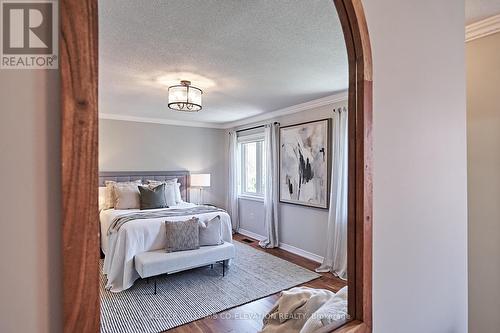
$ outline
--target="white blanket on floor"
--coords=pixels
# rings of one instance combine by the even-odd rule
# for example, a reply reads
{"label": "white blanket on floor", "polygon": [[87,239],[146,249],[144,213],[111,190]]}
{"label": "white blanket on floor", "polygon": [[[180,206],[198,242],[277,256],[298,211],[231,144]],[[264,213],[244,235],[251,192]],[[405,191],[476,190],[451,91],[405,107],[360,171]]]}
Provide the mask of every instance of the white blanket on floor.
{"label": "white blanket on floor", "polygon": [[335,293],[327,290],[304,287],[296,287],[283,292],[274,306],[265,318],[262,333],[312,333],[327,325],[332,325],[332,330],[340,326],[346,322],[347,316],[347,286]]}
{"label": "white blanket on floor", "polygon": [[[140,219],[131,221],[123,225],[117,232],[107,236],[107,231],[114,218],[126,214],[140,210],[117,210],[111,209],[102,211],[100,215],[101,223],[101,235],[104,239],[101,244],[105,257],[103,270],[107,277],[107,283],[106,288],[114,292],[119,292],[129,288],[133,285],[134,281],[140,278],[134,267],[134,259],[135,255],[143,252],[157,250],[164,248],[166,243],[166,237],[165,220],[176,221],[181,221],[192,217],[192,215],[186,216],[178,216],[166,218]],[[214,212],[194,215],[202,221],[206,221],[219,215],[221,219],[223,228],[222,233],[224,241],[232,243],[232,238],[231,223],[229,215],[223,212]],[[186,203],[185,208],[192,207],[195,205]],[[176,206],[174,208],[180,208]]]}

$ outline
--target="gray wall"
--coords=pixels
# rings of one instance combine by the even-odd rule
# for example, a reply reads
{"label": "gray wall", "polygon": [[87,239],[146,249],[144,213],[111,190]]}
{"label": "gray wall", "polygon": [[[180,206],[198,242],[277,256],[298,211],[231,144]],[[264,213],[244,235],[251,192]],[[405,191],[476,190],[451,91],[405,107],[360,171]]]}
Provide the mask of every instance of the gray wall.
{"label": "gray wall", "polygon": [[[328,210],[290,204],[284,203],[279,203],[280,215],[279,232],[280,242],[323,257],[326,249],[326,238],[328,222]],[[266,235],[264,220],[263,202],[241,198],[239,201],[240,205],[240,228],[247,230],[262,236]],[[283,126],[309,121],[331,118],[333,107],[346,106],[347,102],[343,102],[275,118],[265,121],[270,122],[278,121]],[[259,123],[251,123],[238,128],[251,127]]]}
{"label": "gray wall", "polygon": [[467,68],[468,172],[469,241],[469,324],[470,332],[484,333],[500,331],[500,289],[498,284],[500,280],[500,179],[500,96],[499,92],[500,82],[500,33],[495,34],[466,43]]}
{"label": "gray wall", "polygon": [[375,333],[444,333],[462,333],[467,331],[467,192],[465,72],[464,45],[464,0],[364,0],[372,46],[374,71],[373,94],[374,184],[373,249],[373,321]]}
{"label": "gray wall", "polygon": [[[188,127],[114,120],[99,119],[99,171],[151,171],[188,170],[194,173],[211,173],[211,187],[204,190],[203,195],[205,201],[225,208],[226,198],[227,175],[226,166],[226,135],[224,130],[205,128]],[[198,202],[199,190],[191,190],[191,201]]]}
{"label": "gray wall", "polygon": [[[374,188],[373,287],[374,333],[452,332],[462,333],[467,331],[467,264],[466,157],[464,27],[464,0],[363,0],[374,54]],[[0,176],[3,184],[16,183],[0,201],[2,228],[0,235],[0,250],[2,263],[0,311],[0,332],[5,333],[29,332],[56,333],[61,332],[60,225],[59,116],[57,71],[23,70],[0,70],[0,130],[1,163]],[[33,191],[26,195],[25,188]]]}
{"label": "gray wall", "polygon": [[0,333],[26,332],[36,332],[45,333],[61,331],[61,280],[60,226],[61,222],[60,161],[60,120],[59,97],[59,74],[57,70],[0,70],[0,182],[9,187],[2,192],[0,203],[1,217],[0,248],[1,272],[0,295]]}

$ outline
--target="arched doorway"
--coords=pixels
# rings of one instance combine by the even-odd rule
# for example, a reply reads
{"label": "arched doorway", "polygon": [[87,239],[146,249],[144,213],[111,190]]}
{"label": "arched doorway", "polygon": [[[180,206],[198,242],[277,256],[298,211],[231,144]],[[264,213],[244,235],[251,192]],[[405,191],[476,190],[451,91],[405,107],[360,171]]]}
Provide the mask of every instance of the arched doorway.
{"label": "arched doorway", "polygon": [[[98,205],[97,201],[98,153],[98,89],[97,0],[68,1],[62,0],[60,4],[61,14],[61,40],[60,51],[62,134],[62,192],[63,226],[62,230],[63,246],[63,290],[64,332],[99,332],[99,306],[98,273],[99,241],[94,223],[97,219]],[[372,246],[371,242],[372,214],[372,74],[370,42],[361,0],[333,0],[341,22],[347,47],[349,64],[349,109],[351,114],[349,124],[349,216],[348,239],[349,313],[354,320],[341,328],[336,332],[371,332]]]}

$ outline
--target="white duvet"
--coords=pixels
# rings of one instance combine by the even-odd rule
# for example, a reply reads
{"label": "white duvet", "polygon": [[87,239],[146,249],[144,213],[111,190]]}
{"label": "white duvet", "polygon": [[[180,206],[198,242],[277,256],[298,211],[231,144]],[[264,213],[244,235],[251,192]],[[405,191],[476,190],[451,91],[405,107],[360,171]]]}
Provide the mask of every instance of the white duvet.
{"label": "white duvet", "polygon": [[[166,218],[142,219],[131,221],[125,224],[115,233],[108,236],[107,231],[114,218],[122,215],[141,211],[137,209],[121,210],[110,209],[101,211],[100,215],[101,247],[105,255],[104,266],[103,270],[107,277],[107,283],[106,288],[114,292],[119,292],[129,288],[133,285],[134,281],[139,278],[134,266],[134,255],[144,252],[165,248],[166,238],[165,220],[178,221],[184,220],[193,216],[178,216]],[[202,221],[209,220],[220,214],[223,227],[222,233],[224,242],[232,242],[231,220],[228,214],[223,212],[214,212],[194,215]],[[178,205],[165,209],[166,210],[176,208],[189,208],[195,206],[195,204],[185,202]],[[147,211],[157,211],[161,209]]]}

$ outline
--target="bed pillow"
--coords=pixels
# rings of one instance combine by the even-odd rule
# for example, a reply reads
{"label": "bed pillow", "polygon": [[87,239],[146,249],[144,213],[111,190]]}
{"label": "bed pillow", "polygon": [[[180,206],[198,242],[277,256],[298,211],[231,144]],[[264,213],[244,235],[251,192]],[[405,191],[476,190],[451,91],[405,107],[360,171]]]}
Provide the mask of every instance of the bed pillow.
{"label": "bed pillow", "polygon": [[185,221],[165,221],[166,233],[166,252],[172,252],[190,250],[197,249],[200,247],[199,240],[199,223],[198,218],[194,217],[190,219]]}
{"label": "bed pillow", "polygon": [[105,209],[107,208],[106,203],[106,188],[105,186],[101,187],[101,185],[98,190],[98,196],[99,210]]}
{"label": "bed pillow", "polygon": [[170,179],[165,181],[147,180],[147,182],[150,187],[154,187],[159,185],[162,184],[166,184],[165,192],[167,204],[169,206],[174,206],[178,203],[182,202],[182,198],[180,192],[180,184],[176,181],[179,179],[175,178],[174,179]]}
{"label": "bed pillow", "polygon": [[106,187],[105,194],[105,202],[103,208],[105,209],[114,208],[114,184],[116,184],[116,182],[112,181],[106,181],[105,184],[105,189]]}
{"label": "bed pillow", "polygon": [[138,186],[139,194],[140,192],[139,200],[140,206],[139,204],[141,210],[149,209],[164,208],[168,207],[167,203],[165,199],[165,184],[161,184],[157,186],[152,188],[149,186]]}
{"label": "bed pillow", "polygon": [[156,187],[160,185],[164,185],[165,187],[164,193],[167,206],[172,207],[170,206],[174,206],[177,204],[175,194],[175,183],[166,182],[161,182],[155,183],[151,182],[147,184],[150,189],[151,189]]}
{"label": "bed pillow", "polygon": [[146,182],[148,185],[152,185],[155,186],[159,185],[163,183],[177,183],[178,181],[177,177],[172,179],[164,180],[165,181],[153,180],[146,180]]}
{"label": "bed pillow", "polygon": [[180,183],[176,183],[173,185],[175,185],[174,189],[175,193],[175,197],[176,201],[177,204],[183,202],[181,194],[180,189],[181,184]]}
{"label": "bed pillow", "polygon": [[125,184],[118,183],[114,185],[114,191],[116,199],[114,208],[122,210],[123,209],[140,209],[140,195],[137,184],[129,183]]}
{"label": "bed pillow", "polygon": [[168,206],[174,206],[177,204],[176,199],[175,193],[176,183],[166,183],[165,186],[165,198]]}
{"label": "bed pillow", "polygon": [[200,246],[208,246],[219,245],[223,244],[222,233],[222,223],[219,215],[205,222],[199,221],[199,240]]}
{"label": "bed pillow", "polygon": [[142,184],[142,180],[137,180],[133,181],[127,182],[105,181],[106,192],[105,190],[105,202],[103,206],[104,209],[114,208],[116,204],[116,200],[115,187],[118,184],[135,184],[136,186]]}

